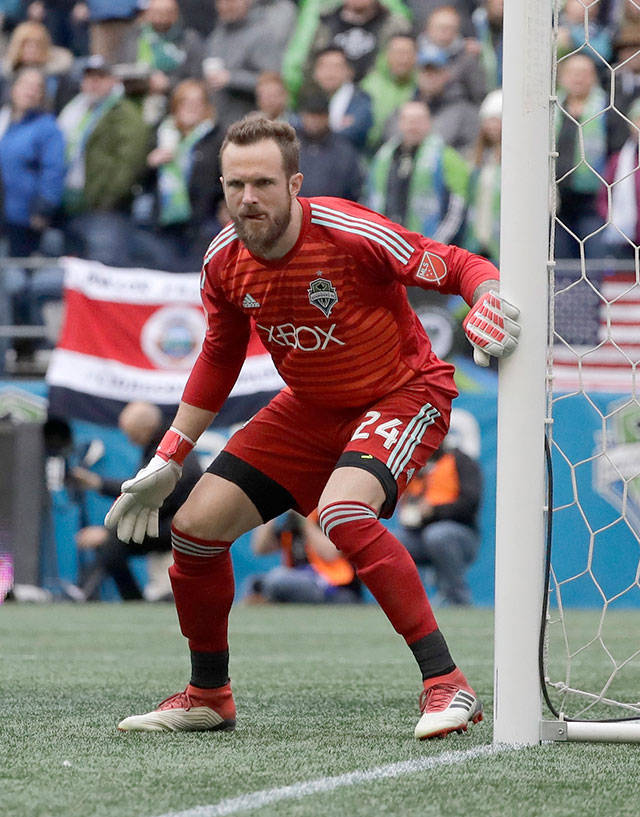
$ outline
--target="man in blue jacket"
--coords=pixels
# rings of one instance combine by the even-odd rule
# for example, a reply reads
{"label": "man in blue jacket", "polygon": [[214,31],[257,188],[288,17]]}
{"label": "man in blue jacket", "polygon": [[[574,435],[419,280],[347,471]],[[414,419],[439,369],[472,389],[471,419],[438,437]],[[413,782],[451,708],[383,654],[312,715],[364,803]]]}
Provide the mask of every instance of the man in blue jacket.
{"label": "man in blue jacket", "polygon": [[28,68],[20,73],[12,86],[10,104],[0,111],[0,170],[3,193],[3,228],[8,241],[10,255],[16,257],[28,256],[39,247],[40,236],[62,199],[65,165],[63,135],[52,115],[44,111],[45,84],[43,75],[38,69]]}
{"label": "man in blue jacket", "polygon": [[[39,249],[42,234],[61,203],[65,168],[64,139],[54,117],[44,111],[45,91],[45,77],[37,68],[27,68],[18,74],[11,89],[10,102],[0,110],[0,177],[2,193],[1,214],[2,230],[10,257],[27,257]],[[11,324],[42,324],[40,308],[44,299],[61,296],[62,274],[58,269],[43,269],[28,273],[17,265],[3,270],[0,288],[0,322]],[[13,340],[17,355],[28,360],[35,348],[31,338]],[[3,369],[8,343],[6,339],[0,342],[0,373]]]}

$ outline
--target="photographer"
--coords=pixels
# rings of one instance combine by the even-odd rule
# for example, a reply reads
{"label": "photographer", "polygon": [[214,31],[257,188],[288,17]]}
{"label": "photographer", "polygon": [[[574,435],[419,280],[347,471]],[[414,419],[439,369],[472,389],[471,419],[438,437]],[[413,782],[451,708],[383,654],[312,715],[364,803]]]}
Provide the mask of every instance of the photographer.
{"label": "photographer", "polygon": [[266,555],[281,550],[283,563],[251,581],[251,592],[247,600],[251,603],[268,602],[313,603],[352,603],[361,601],[361,586],[353,568],[321,531],[317,524],[316,512],[306,519],[292,510],[283,515],[257,528],[252,539],[252,550],[257,555]]}
{"label": "photographer", "polygon": [[477,517],[482,491],[482,473],[478,463],[459,449],[449,444],[447,438],[425,467],[414,476],[399,504],[400,538],[418,566],[430,567],[434,570],[436,587],[445,604],[465,606],[471,604],[471,592],[465,576],[467,570],[477,556],[480,544]]}
{"label": "photographer", "polygon": [[[97,598],[102,580],[108,576],[114,579],[122,599],[126,601],[147,600],[161,600],[171,595],[166,569],[162,584],[166,587],[164,593],[151,594],[148,586],[143,594],[128,564],[129,557],[158,553],[169,557],[171,553],[170,526],[174,513],[186,498],[203,473],[196,454],[192,452],[185,459],[182,478],[159,513],[159,537],[146,537],[141,544],[132,543],[127,545],[120,541],[115,533],[100,525],[93,525],[82,528],[77,534],[76,543],[81,550],[93,550],[95,554],[94,568],[84,581],[81,589],[87,600]],[[154,451],[165,430],[165,419],[157,406],[143,402],[133,402],[126,405],[119,416],[119,427],[133,444],[141,447],[143,460],[148,459],[150,451]],[[86,468],[74,467],[71,472],[71,478],[77,487],[96,491],[106,496],[117,497],[120,493],[121,479],[108,479]]]}

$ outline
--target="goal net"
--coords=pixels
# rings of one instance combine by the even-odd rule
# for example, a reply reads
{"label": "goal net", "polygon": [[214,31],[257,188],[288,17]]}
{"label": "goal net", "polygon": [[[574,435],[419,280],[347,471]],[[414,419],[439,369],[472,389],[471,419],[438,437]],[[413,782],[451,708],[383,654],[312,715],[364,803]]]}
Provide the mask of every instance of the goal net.
{"label": "goal net", "polygon": [[522,334],[517,352],[499,366],[496,536],[494,743],[534,744],[546,739],[640,740],[640,230],[639,125],[640,99],[640,36],[625,50],[602,35],[609,21],[605,11],[633,7],[640,34],[640,0],[612,4],[603,0],[521,0],[504,6],[502,183],[501,204],[501,288],[506,298],[521,307]]}
{"label": "goal net", "polygon": [[618,19],[607,18],[607,4],[598,0],[554,0],[552,35],[551,186],[547,423],[552,475],[550,558],[540,659],[544,700],[554,716],[569,720],[612,720],[640,718],[640,270],[639,262],[640,172],[638,141],[640,121],[640,36],[633,42],[629,20],[640,25],[640,3],[618,4]]}

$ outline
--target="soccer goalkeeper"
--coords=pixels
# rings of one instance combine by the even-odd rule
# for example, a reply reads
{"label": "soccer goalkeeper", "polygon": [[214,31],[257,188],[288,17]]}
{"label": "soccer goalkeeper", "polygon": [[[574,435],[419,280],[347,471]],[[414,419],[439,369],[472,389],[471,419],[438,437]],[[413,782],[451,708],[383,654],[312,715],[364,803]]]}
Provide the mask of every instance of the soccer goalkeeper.
{"label": "soccer goalkeeper", "polygon": [[302,183],[295,132],[289,125],[253,117],[231,125],[221,149],[222,181],[231,223],[213,239],[203,261],[202,296],[209,327],[173,423],[149,464],[123,486],[105,521],[125,542],[156,533],[158,509],[180,477],[183,459],[220,409],[239,374],[246,353],[251,318],[287,386],[233,436],[174,517],[171,581],[182,632],[189,641],[192,676],[185,690],[167,698],[152,712],[123,719],[118,729],[144,731],[226,730],[235,728],[236,712],[228,675],[228,618],[235,591],[230,546],[242,534],[292,508],[307,516],[317,506],[321,529],[352,564],[414,656],[422,675],[421,714],[414,736],[421,739],[461,731],[482,719],[482,703],[454,660],[439,629],[412,557],[379,519],[389,517],[412,476],[438,448],[448,429],[451,402],[456,397],[452,366],[438,359],[420,322],[408,303],[405,287],[416,285],[446,293],[460,293],[472,307],[463,324],[480,364],[514,351],[519,333],[518,311],[498,294],[498,272],[490,262],[454,246],[445,246],[410,231],[363,207],[340,199],[298,197]]}

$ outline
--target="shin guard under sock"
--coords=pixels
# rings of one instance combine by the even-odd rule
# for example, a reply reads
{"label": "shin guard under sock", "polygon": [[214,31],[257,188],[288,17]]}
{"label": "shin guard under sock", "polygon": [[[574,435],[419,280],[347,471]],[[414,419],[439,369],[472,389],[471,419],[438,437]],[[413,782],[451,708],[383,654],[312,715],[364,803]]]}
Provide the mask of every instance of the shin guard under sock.
{"label": "shin guard under sock", "polygon": [[[188,638],[190,650],[199,653],[225,653],[228,649],[228,618],[234,596],[234,578],[230,553],[231,542],[211,541],[192,537],[172,527],[172,539],[174,563],[169,569],[169,573],[182,634]],[[215,670],[217,677],[225,671],[216,664]]]}
{"label": "shin guard under sock", "polygon": [[414,561],[402,544],[378,519],[375,510],[364,503],[355,501],[334,502],[324,508],[318,518],[323,531],[352,564],[358,575],[374,596],[398,633],[403,636],[409,645],[437,630],[437,624]]}

